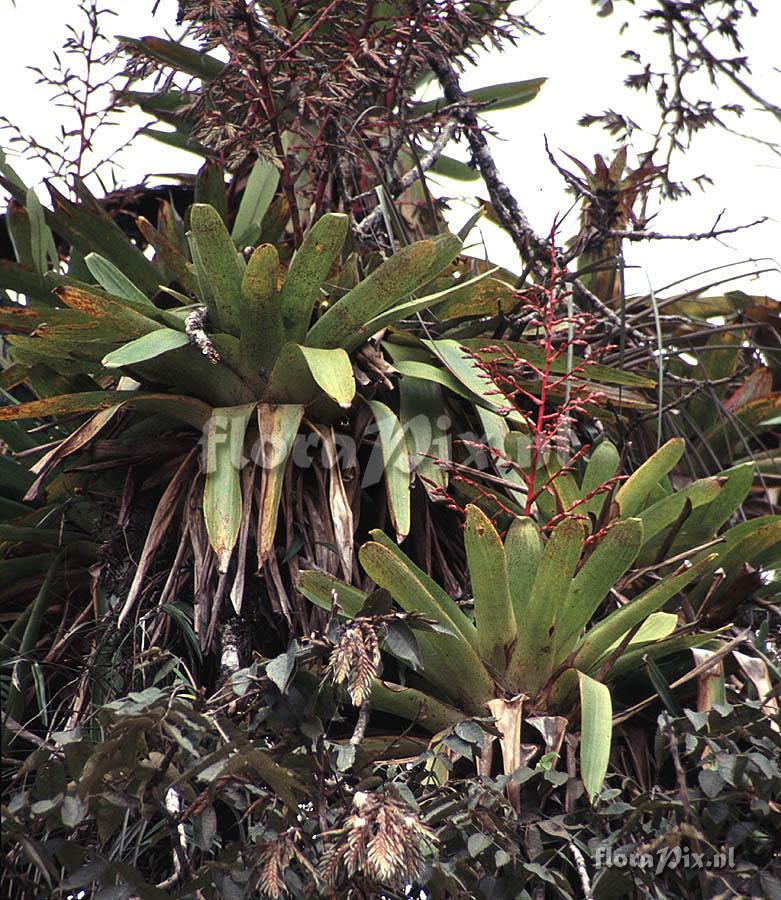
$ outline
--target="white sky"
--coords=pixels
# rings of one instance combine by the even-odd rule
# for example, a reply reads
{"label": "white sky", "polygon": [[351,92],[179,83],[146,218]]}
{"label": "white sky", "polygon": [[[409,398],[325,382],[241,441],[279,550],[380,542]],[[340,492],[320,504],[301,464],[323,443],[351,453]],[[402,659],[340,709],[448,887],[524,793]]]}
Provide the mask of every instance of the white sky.
{"label": "white sky", "polygon": [[[555,216],[567,210],[571,203],[559,176],[548,164],[542,139],[546,133],[552,150],[564,149],[589,164],[595,152],[610,156],[613,149],[612,138],[596,126],[584,130],[575,123],[584,112],[598,112],[612,106],[650,124],[653,120],[651,104],[621,86],[632,65],[619,58],[623,49],[640,43],[618,33],[626,4],[616,3],[617,13],[606,19],[597,18],[588,0],[539,0],[530,16],[545,35],[527,37],[502,54],[487,54],[462,79],[466,88],[545,75],[549,78],[538,99],[521,108],[487,116],[499,139],[492,141],[498,167],[537,230],[547,234]],[[747,232],[726,236],[719,242],[661,242],[651,245],[632,244],[626,248],[627,263],[638,268],[628,273],[628,288],[646,292],[649,280],[656,289],[712,266],[749,261],[729,271],[737,276],[725,289],[738,287],[750,293],[781,297],[781,158],[762,145],[710,128],[677,163],[674,178],[707,171],[716,184],[705,191],[666,206],[652,227],[677,234],[708,230],[723,209],[722,227],[733,226],[767,215],[770,221]],[[66,23],[77,24],[77,0],[16,0],[15,7],[5,0],[0,31],[0,83],[4,84],[0,109],[7,117],[42,140],[51,140],[61,124],[59,113],[26,66],[49,67],[52,53],[61,44]],[[778,69],[778,37],[781,33],[781,4],[776,0],[758,0],[759,20],[744,23],[744,42],[754,70],[752,81],[764,95],[778,103],[781,74]],[[147,173],[195,172],[200,159],[142,137],[116,159],[125,169],[119,180],[133,185]],[[126,0],[108,24],[110,33],[131,35],[160,34],[174,25],[175,0],[161,0],[157,17],[152,17],[153,0]],[[781,142],[781,124],[768,113],[750,110],[735,127],[763,139]],[[509,240],[490,224],[482,230],[491,260],[518,270],[517,256]],[[107,154],[125,142],[144,118],[128,112],[121,125],[106,131],[100,149]],[[47,174],[42,164],[12,157],[10,161],[29,184],[38,184]],[[486,195],[485,186],[443,181],[437,193]],[[453,224],[457,227],[468,217],[470,208],[453,203]],[[751,106],[750,100],[729,94],[729,99]],[[760,268],[772,268],[770,274],[754,275]],[[646,149],[640,137],[636,149]],[[0,145],[9,146],[0,134]]]}

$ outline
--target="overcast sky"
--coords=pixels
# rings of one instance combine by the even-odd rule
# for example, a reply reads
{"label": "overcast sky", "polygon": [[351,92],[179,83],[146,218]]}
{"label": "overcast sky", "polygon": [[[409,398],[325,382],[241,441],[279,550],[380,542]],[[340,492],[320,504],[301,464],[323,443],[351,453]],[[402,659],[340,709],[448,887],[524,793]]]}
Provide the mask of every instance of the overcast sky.
{"label": "overcast sky", "polygon": [[[597,18],[588,0],[542,0],[531,9],[531,19],[545,34],[523,37],[516,48],[486,55],[464,77],[465,88],[541,76],[549,78],[537,100],[519,109],[493,113],[487,117],[498,136],[493,142],[497,165],[537,230],[546,234],[555,218],[572,204],[559,175],[549,166],[544,149],[545,134],[553,150],[563,149],[589,163],[595,152],[611,155],[613,140],[597,126],[585,129],[576,125],[580,115],[610,107],[632,111],[633,117],[652,123],[653,108],[621,84],[631,65],[619,57],[626,46],[642,47],[638,29],[619,37],[624,3],[615,3],[618,13],[606,19]],[[761,144],[712,129],[697,138],[686,159],[678,159],[674,177],[682,178],[706,171],[716,182],[710,189],[664,207],[654,224],[655,229],[678,233],[708,230],[723,209],[722,226],[733,226],[767,215],[770,221],[747,232],[725,237],[718,243],[665,242],[627,247],[628,289],[646,291],[649,282],[656,288],[710,267],[747,261],[733,269],[738,279],[726,286],[781,297],[781,157]],[[60,114],[26,66],[48,67],[69,22],[78,23],[76,0],[15,0],[0,0],[4,5],[0,35],[0,76],[3,86],[1,113],[42,140],[50,140],[61,124]],[[745,43],[759,91],[778,103],[781,83],[778,67],[778,36],[781,32],[781,1],[759,0],[760,17],[744,29]],[[133,185],[147,173],[195,172],[200,162],[196,156],[167,148],[143,137],[115,159],[125,168],[119,180]],[[120,13],[107,21],[110,33],[131,35],[158,34],[174,27],[176,0],[160,0],[157,16],[152,17],[153,0],[116,3]],[[763,139],[781,142],[781,124],[767,113],[750,110],[736,127]],[[509,240],[489,224],[483,233],[490,259],[517,270],[517,257]],[[129,112],[120,125],[104,132],[102,153],[124,144],[144,118]],[[29,184],[38,184],[47,173],[40,164],[16,158],[11,161]],[[442,181],[436,192],[449,196],[465,193],[485,195],[485,186]],[[470,207],[453,203],[453,225],[457,228],[470,214]],[[637,137],[636,150],[644,150],[643,138]],[[771,273],[750,275],[764,268],[772,269]]]}

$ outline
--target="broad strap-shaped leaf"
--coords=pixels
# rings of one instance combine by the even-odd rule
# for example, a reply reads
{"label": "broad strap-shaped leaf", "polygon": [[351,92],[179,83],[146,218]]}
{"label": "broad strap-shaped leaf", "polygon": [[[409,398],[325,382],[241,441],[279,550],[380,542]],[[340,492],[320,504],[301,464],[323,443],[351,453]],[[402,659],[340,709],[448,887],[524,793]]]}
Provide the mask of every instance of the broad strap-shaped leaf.
{"label": "broad strap-shaped leaf", "polygon": [[230,235],[238,249],[256,244],[260,234],[263,218],[271,205],[279,180],[279,170],[269,161],[260,156],[255,162],[248,178]]}
{"label": "broad strap-shaped leaf", "polygon": [[[581,498],[586,496],[614,478],[618,470],[620,458],[617,448],[608,440],[604,440],[592,450],[582,479],[580,494]],[[590,500],[579,507],[579,511],[586,516],[590,513],[598,517],[602,511],[610,491],[596,493]]]}
{"label": "broad strap-shaped leaf", "polygon": [[391,538],[379,529],[373,529],[370,533],[371,540],[380,544],[396,556],[398,560],[412,572],[416,580],[420,582],[442,610],[446,612],[456,630],[466,639],[477,653],[478,646],[477,632],[473,621],[438,583],[414,563],[398,546]]}
{"label": "broad strap-shaped leaf", "polygon": [[532,592],[543,550],[542,540],[538,527],[531,518],[521,517],[515,519],[509,528],[505,542],[505,551],[507,563],[508,581],[516,623],[524,628],[527,621]]}
{"label": "broad strap-shaped leaf", "polygon": [[221,217],[215,209],[205,204],[193,204],[190,210],[190,230],[188,237],[203,300],[206,305],[215,330],[238,336],[240,331],[241,287],[245,269],[243,260],[237,251]]}
{"label": "broad strap-shaped leaf", "polygon": [[[45,274],[49,268],[49,260],[54,269],[58,269],[58,256],[51,231],[47,225],[44,210],[34,190],[28,189],[26,198],[25,209],[29,226],[29,244],[31,263],[41,275]],[[7,222],[11,220],[7,216]]]}
{"label": "broad strap-shaped leaf", "polygon": [[117,35],[117,39],[128,45],[140,53],[177,70],[205,81],[210,81],[219,75],[225,67],[225,63],[215,57],[184,45],[179,41],[174,41],[152,36],[136,38]]}
{"label": "broad strap-shaped leaf", "polygon": [[[542,77],[487,86],[466,92],[465,96],[469,101],[478,105],[480,112],[495,111],[512,108],[525,104],[534,99],[547,79]],[[415,109],[417,114],[424,114],[435,111],[441,106],[446,105],[445,97],[416,104]]]}
{"label": "broad strap-shaped leaf", "polygon": [[125,301],[127,305],[141,313],[148,314],[150,310],[154,313],[156,309],[147,296],[125,275],[112,263],[97,253],[93,252],[87,254],[83,259],[90,272],[104,290],[110,294]]}
{"label": "broad strap-shaped leaf", "polygon": [[717,477],[725,480],[721,490],[710,503],[693,510],[671,547],[672,554],[689,547],[698,545],[716,534],[721,527],[741,505],[749,494],[754,479],[755,465],[752,460],[721,472]]}
{"label": "broad strap-shaped leaf", "polygon": [[107,369],[118,368],[152,359],[172,350],[185,346],[190,342],[187,335],[181,332],[166,328],[162,328],[151,332],[124,345],[118,349],[108,354],[103,358],[102,363]]}
{"label": "broad strap-shaped leaf", "polygon": [[444,604],[439,595],[432,592],[424,581],[417,575],[415,566],[399,551],[395,551],[375,541],[370,541],[361,548],[359,556],[364,569],[377,585],[386,589],[405,611],[421,613],[446,627],[452,635],[426,635],[432,646],[437,648],[438,654],[449,668],[455,661],[461,668],[464,684],[452,684],[450,692],[453,697],[465,690],[474,698],[474,706],[478,707],[493,696],[493,681],[479,657],[473,645],[463,634],[465,617],[451,598],[447,598],[449,602]]}
{"label": "broad strap-shaped leaf", "polygon": [[378,431],[378,437],[384,470],[384,476],[390,517],[398,540],[401,541],[409,532],[411,525],[411,505],[410,500],[412,477],[406,440],[401,424],[391,409],[379,401],[367,401],[374,416]]}
{"label": "broad strap-shaped leaf", "polygon": [[327,612],[331,612],[335,592],[337,605],[341,611],[341,616],[348,618],[353,618],[357,616],[369,595],[364,591],[347,584],[334,576],[318,570],[305,570],[299,574],[298,584],[300,592],[311,602]]}
{"label": "broad strap-shaped leaf", "polygon": [[[612,666],[607,677],[613,681],[642,670],[647,658],[656,661],[661,661],[668,657],[678,656],[684,651],[694,647],[710,645],[721,636],[718,630],[685,635],[671,635],[652,642],[645,642],[637,643],[633,640]],[[596,672],[608,660],[610,653],[605,653],[603,657],[594,668]]]}
{"label": "broad strap-shaped leaf", "polygon": [[371,700],[373,708],[396,716],[419,725],[431,734],[436,734],[455,725],[468,716],[465,712],[441,701],[417,689],[375,679],[372,686]]}
{"label": "broad strap-shaped leaf", "polygon": [[612,739],[612,701],[608,687],[579,671],[578,676],[579,680],[581,713],[581,731],[580,754],[581,777],[589,798],[593,802],[602,789],[607,771]]}
{"label": "broad strap-shaped leaf", "polygon": [[212,410],[208,406],[196,398],[173,394],[151,393],[140,393],[133,391],[93,391],[73,394],[64,394],[29,402],[0,407],[0,421],[35,418],[105,410],[118,405],[160,412],[191,425],[196,428],[201,428],[208,420]]}
{"label": "broad strap-shaped leaf", "polygon": [[[678,618],[675,613],[655,612],[650,615],[630,639],[626,646],[626,652],[635,650],[639,647],[648,645],[667,638],[678,628]],[[605,653],[603,658],[607,657],[619,646],[626,635],[622,635]]]}
{"label": "broad strap-shaped leaf", "polygon": [[506,416],[509,421],[525,424],[525,420],[518,412],[511,410],[509,402],[478,364],[473,355],[457,341],[449,339],[425,340],[423,342],[442,363],[446,368],[468,392],[480,398],[489,408]]}
{"label": "broad strap-shaped leaf", "polygon": [[288,343],[282,347],[275,364],[265,394],[271,402],[279,404],[293,403],[310,404],[325,393],[330,400],[345,408],[349,407],[355,394],[355,382],[351,363],[346,353],[340,349],[327,350]]}
{"label": "broad strap-shaped leaf", "polygon": [[492,670],[501,676],[505,670],[516,639],[516,622],[510,595],[507,566],[504,547],[500,537],[489,518],[476,506],[469,504],[466,509],[466,520],[464,534],[466,554],[475,606],[475,621],[479,654]]}
{"label": "broad strap-shaped leaf", "polygon": [[492,269],[465,282],[456,282],[450,279],[450,285],[435,293],[411,300],[405,301],[384,311],[370,321],[366,323],[366,332],[370,335],[379,331],[413,315],[420,310],[437,308],[456,292],[462,291],[483,281],[495,269]]}
{"label": "broad strap-shaped leaf", "polygon": [[344,243],[349,228],[349,217],[340,213],[326,213],[308,230],[301,245],[296,252],[290,264],[281,293],[282,315],[287,336],[290,341],[303,344],[310,326],[314,307],[322,285],[329,273]]}
{"label": "broad strap-shaped leaf", "polygon": [[56,290],[57,297],[67,306],[79,311],[105,325],[115,329],[115,338],[133,339],[160,328],[160,323],[150,316],[158,312],[150,302],[142,313],[102,294],[99,289],[91,290],[89,286],[80,287],[72,285],[64,285]]}
{"label": "broad strap-shaped leaf", "polygon": [[[724,543],[715,548],[715,556],[705,574],[714,574],[717,568],[723,570],[725,577],[712,594],[709,602],[713,603],[730,591],[732,584],[743,574],[746,563],[755,567],[778,568],[781,564],[781,515],[767,515],[754,518],[734,526],[722,535]],[[702,603],[709,590],[711,580],[707,578],[692,591],[690,599],[695,609]]]}
{"label": "broad strap-shaped leaf", "polygon": [[269,244],[264,244],[254,250],[249,260],[241,282],[240,358],[241,371],[250,381],[257,381],[265,373],[270,372],[284,343],[284,333],[279,295],[277,291],[277,282],[279,270],[279,260],[276,248]]}
{"label": "broad strap-shaped leaf", "polygon": [[710,554],[696,563],[686,566],[667,576],[620,608],[611,613],[588,632],[578,646],[574,664],[582,671],[590,672],[607,650],[625,634],[653,613],[659,610],[682,589],[705,573],[715,558],[715,554]]}
{"label": "broad strap-shaped leaf", "polygon": [[228,202],[225,181],[225,174],[223,166],[215,160],[207,159],[201,167],[196,176],[194,188],[194,203],[210,205],[220,216],[223,221],[227,220]]}
{"label": "broad strap-shaped leaf", "polygon": [[[152,225],[144,216],[137,216],[136,225],[145,239],[154,249],[156,254],[155,259],[164,269],[170,279],[178,281],[184,291],[194,296],[198,294],[198,281],[192,265],[176,243],[170,239],[168,235]],[[157,214],[160,221],[161,214]]]}
{"label": "broad strap-shaped leaf", "polygon": [[[369,594],[347,584],[334,577],[318,570],[309,570],[299,574],[299,589],[309,600],[327,612],[331,612],[335,591],[341,618],[354,618],[359,614]],[[463,690],[469,687],[462,684],[458,655],[444,653],[440,635],[422,630],[415,631],[426,679],[439,691],[454,698],[458,697],[457,687]],[[380,532],[373,532],[376,536],[387,540],[383,545],[398,553],[400,559],[406,559],[396,545]]]}
{"label": "broad strap-shaped leaf", "polygon": [[643,524],[638,518],[619,521],[609,528],[573,579],[565,603],[561,606],[556,629],[556,664],[569,653],[580,634],[614,585],[628,570],[637,557],[643,542]]}
{"label": "broad strap-shaped leaf", "polygon": [[479,180],[481,176],[479,170],[457,159],[443,154],[436,161],[431,167],[431,171],[438,175],[461,181],[472,181]]}
{"label": "broad strap-shaped leaf", "polygon": [[715,499],[722,489],[723,479],[719,477],[709,477],[692,482],[664,499],[658,501],[640,512],[638,517],[643,521],[644,533],[644,543],[649,542],[661,532],[679,519],[687,502],[695,509],[709,503]]}
{"label": "broad strap-shaped leaf", "polygon": [[240,471],[243,460],[243,447],[247,425],[255,404],[246,404],[241,406],[217,408],[213,410],[206,429],[205,480],[203,498],[203,511],[206,528],[210,543],[217,557],[219,572],[226,572],[238,535],[241,522],[242,506]]}
{"label": "broad strap-shaped leaf", "polygon": [[461,242],[449,234],[447,242],[428,240],[420,241],[404,247],[384,262],[331,307],[308,332],[307,344],[318,347],[342,347],[348,351],[356,348],[371,336],[366,327],[367,323],[425,284],[442,268],[460,252]]}
{"label": "broad strap-shaped leaf", "polygon": [[585,535],[585,526],[581,520],[566,517],[553,531],[546,544],[540,560],[525,618],[519,628],[515,651],[508,667],[508,681],[518,690],[533,696],[542,688],[553,670],[556,638],[555,626],[570,588],[570,583],[582,551]]}
{"label": "broad strap-shaped leaf", "polygon": [[442,392],[438,385],[420,379],[402,378],[399,385],[400,401],[400,420],[407,439],[413,473],[421,478],[424,487],[433,499],[441,499],[442,495],[433,493],[436,488],[445,489],[448,479],[447,471],[435,462],[435,458],[449,462],[451,454],[451,441],[448,429]]}
{"label": "broad strap-shaped leaf", "polygon": [[256,462],[262,468],[257,533],[258,566],[263,564],[273,550],[281,492],[288,459],[293,447],[304,411],[300,404],[274,405],[263,403],[257,405],[260,459]]}
{"label": "broad strap-shaped leaf", "polygon": [[685,447],[685,441],[680,438],[673,438],[661,447],[634,472],[621,486],[614,497],[622,518],[626,518],[637,515],[643,508],[648,498],[658,482],[672,470],[682,457]]}

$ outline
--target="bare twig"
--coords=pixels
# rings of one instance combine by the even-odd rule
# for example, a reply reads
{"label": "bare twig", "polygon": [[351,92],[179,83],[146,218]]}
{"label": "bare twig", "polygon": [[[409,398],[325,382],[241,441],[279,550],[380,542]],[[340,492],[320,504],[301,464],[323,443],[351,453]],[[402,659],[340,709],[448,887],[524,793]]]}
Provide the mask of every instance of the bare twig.
{"label": "bare twig", "polygon": [[[418,165],[407,172],[389,185],[390,193],[394,199],[410,187],[427,171],[437,162],[458,127],[458,122],[454,120],[446,124],[428,152],[420,159]],[[356,235],[361,238],[367,237],[382,218],[382,207],[379,203],[355,228]]]}
{"label": "bare twig", "polygon": [[593,900],[593,894],[590,880],[586,865],[585,860],[581,851],[575,844],[571,844],[570,847],[581,882],[584,894],[584,900]]}
{"label": "bare twig", "polygon": [[616,237],[632,241],[651,240],[675,240],[696,241],[714,239],[724,235],[731,234],[751,228],[757,225],[762,224],[768,220],[768,216],[762,216],[754,221],[733,227],[720,229],[714,228],[705,232],[695,232],[683,234],[669,234],[657,231],[639,230],[622,231],[618,230],[611,230],[606,233],[612,237]]}

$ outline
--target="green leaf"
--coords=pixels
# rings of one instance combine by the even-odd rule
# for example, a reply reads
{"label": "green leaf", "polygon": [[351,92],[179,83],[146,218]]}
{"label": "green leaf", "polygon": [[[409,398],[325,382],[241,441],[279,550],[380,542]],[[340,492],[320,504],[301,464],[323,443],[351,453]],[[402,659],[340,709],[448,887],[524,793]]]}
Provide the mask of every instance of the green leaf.
{"label": "green leaf", "polygon": [[231,233],[231,238],[239,249],[254,245],[260,236],[262,221],[272,202],[279,180],[279,170],[271,163],[260,156],[255,162],[248,178],[236,215]]}
{"label": "green leaf", "polygon": [[153,36],[147,36],[140,38],[134,38],[123,36],[117,36],[118,40],[141,53],[165,65],[192,76],[208,81],[215,79],[223,70],[226,65],[217,58],[186,46],[179,41],[172,41]]}
{"label": "green leaf", "polygon": [[110,294],[126,301],[131,308],[143,314],[155,313],[156,309],[147,296],[140,290],[112,263],[97,253],[91,252],[83,258],[90,272],[104,290]]}
{"label": "green leaf", "polygon": [[57,254],[52,235],[46,222],[43,208],[36,194],[33,189],[28,189],[25,206],[29,217],[30,235],[30,248],[33,265],[41,275],[45,274],[49,267],[48,260],[50,256],[56,268]]}
{"label": "green leaf", "polygon": [[343,349],[322,349],[287,343],[282,349],[272,372],[267,395],[275,402],[308,404],[323,392],[334,402],[344,408],[349,408],[355,395],[355,381],[350,359]]}
{"label": "green leaf", "polygon": [[[178,282],[187,293],[196,296],[198,292],[198,283],[193,267],[178,245],[170,239],[169,235],[157,229],[146,219],[142,216],[137,216],[136,225],[145,239],[154,249],[156,254],[155,260],[163,266],[166,273],[169,278]],[[191,303],[190,297],[185,297],[185,303]],[[160,284],[161,290],[165,290],[167,286]],[[162,209],[158,216],[158,222],[162,216]]]}
{"label": "green leaf", "polygon": [[455,725],[467,716],[464,712],[437,699],[419,690],[382,681],[374,680],[371,698],[373,708],[418,724],[432,734],[436,734]]}
{"label": "green leaf", "polygon": [[336,592],[336,599],[344,617],[353,618],[358,615],[368,596],[366,592],[345,583],[335,577],[323,572],[315,570],[309,570],[299,573],[299,590],[308,600],[324,610],[330,613],[332,607],[334,592]]}
{"label": "green leaf", "polygon": [[579,671],[578,676],[579,680],[581,707],[581,738],[580,755],[581,775],[584,786],[592,804],[603,787],[608,765],[612,738],[612,704],[609,688]]}
{"label": "green leaf", "polygon": [[566,600],[562,606],[556,629],[556,663],[567,656],[575,642],[612,587],[628,570],[637,557],[643,542],[643,524],[638,518],[618,521],[610,527],[593,550],[572,581]]}
{"label": "green leaf", "polygon": [[0,148],[0,173],[20,191],[23,192],[28,189],[16,171],[8,162],[4,151]]}
{"label": "green leaf", "polygon": [[194,203],[210,205],[217,211],[222,219],[226,221],[228,205],[223,166],[211,159],[207,159],[196,176],[194,192]]}
{"label": "green leaf", "polygon": [[212,207],[202,204],[193,204],[190,210],[190,231],[188,236],[203,298],[216,331],[224,331],[237,337],[240,333],[241,288],[245,269],[244,262],[236,249],[218,212]]}
{"label": "green leaf", "polygon": [[374,529],[369,533],[372,540],[381,545],[394,554],[401,563],[409,569],[426,590],[453,621],[457,631],[467,640],[476,652],[478,647],[477,634],[474,623],[442,587],[421,569],[413,563],[401,549],[385,533],[378,529]]}
{"label": "green leaf", "polygon": [[341,346],[349,352],[371,337],[365,324],[426,283],[438,272],[432,269],[444,267],[460,250],[460,240],[447,235],[455,241],[447,244],[430,240],[420,241],[404,247],[384,262],[331,307],[308,332],[307,344],[318,347],[334,347]]}
{"label": "green leaf", "polygon": [[431,171],[438,175],[461,181],[467,181],[469,182],[479,180],[481,176],[479,170],[461,161],[446,155],[441,155],[431,167]]}
{"label": "green leaf", "polygon": [[555,625],[565,603],[576,566],[580,559],[585,536],[585,528],[583,522],[573,518],[565,518],[553,531],[546,544],[540,560],[529,603],[508,670],[508,678],[524,692],[533,695],[541,689],[554,669]]}
{"label": "green leaf", "polygon": [[246,428],[255,404],[247,404],[242,406],[217,408],[213,410],[206,429],[206,476],[203,498],[203,514],[210,543],[217,556],[219,572],[226,572],[240,528],[242,509],[240,470],[243,460],[243,447]]}
{"label": "green leaf", "polygon": [[[771,569],[781,567],[781,516],[757,516],[733,527],[723,535],[724,543],[718,547],[706,572],[709,576],[718,569],[723,570],[725,577],[710,597],[709,603],[717,603],[719,598],[730,592],[732,584],[744,573],[746,563],[756,568],[764,566]],[[692,592],[690,600],[696,609],[709,592],[711,579],[705,578]]]}
{"label": "green leaf", "polygon": [[622,517],[626,518],[637,515],[641,511],[658,482],[674,468],[681,458],[685,449],[685,441],[681,438],[673,438],[666,443],[638,468],[621,486],[614,497]]}
{"label": "green leaf", "polygon": [[289,267],[281,294],[282,314],[288,339],[299,344],[305,340],[311,321],[313,310],[321,288],[341,250],[349,229],[349,217],[339,213],[327,213],[320,218],[307,232]]}
{"label": "green leaf", "polygon": [[[365,570],[378,586],[385,588],[405,611],[420,613],[446,627],[452,633],[448,635],[434,634],[420,635],[421,648],[424,652],[424,663],[427,676],[447,685],[449,695],[468,703],[476,710],[493,695],[493,681],[472,645],[462,632],[465,627],[465,617],[450,597],[443,603],[438,592],[431,592],[425,580],[418,576],[415,566],[399,551],[395,551],[375,541],[370,541],[359,550],[360,561]],[[453,681],[451,673],[462,672],[462,679]]]}
{"label": "green leaf", "polygon": [[448,479],[447,471],[431,457],[449,461],[451,452],[450,437],[445,425],[444,402],[441,389],[435,384],[416,378],[402,378],[399,385],[400,401],[400,419],[407,441],[414,473],[421,479],[427,491],[433,491],[432,485],[445,489]]}
{"label": "green leaf", "polygon": [[[580,494],[581,498],[605,484],[615,477],[619,466],[620,456],[615,446],[609,440],[604,440],[591,452],[581,484]],[[579,508],[584,515],[592,514],[598,518],[607,499],[609,492],[599,492]]]}
{"label": "green leaf", "polygon": [[475,619],[479,654],[492,670],[500,675],[504,673],[508,659],[516,640],[516,622],[509,590],[507,561],[503,544],[490,519],[476,506],[469,504],[466,509],[466,520],[464,534],[465,547],[475,607]]}
{"label": "green leaf", "polygon": [[398,419],[389,407],[379,401],[367,401],[375,419],[383,464],[389,511],[392,523],[399,541],[409,533],[411,522],[411,513],[410,496],[412,479],[406,440],[404,432]]}
{"label": "green leaf", "polygon": [[240,356],[242,373],[252,381],[263,380],[262,375],[271,371],[284,343],[284,333],[279,295],[277,291],[279,260],[276,248],[269,244],[264,244],[254,250],[247,264],[241,284]]}
{"label": "green leaf", "polygon": [[[516,107],[529,102],[534,99],[547,79],[543,77],[488,86],[465,92],[465,96],[468,101],[479,105],[479,112],[497,111]],[[424,115],[435,111],[446,104],[446,100],[442,97],[434,100],[423,102],[415,105],[415,111],[417,115]]]}
{"label": "green leaf", "polygon": [[413,315],[417,312],[424,309],[437,309],[454,295],[484,281],[493,270],[492,269],[465,282],[452,282],[449,286],[435,293],[401,303],[390,308],[366,323],[366,333],[370,335],[375,333]]}
{"label": "green leaf", "polygon": [[509,403],[467,349],[458,341],[447,339],[441,340],[426,340],[422,342],[440,360],[463,387],[478,397],[491,409],[505,415],[508,421],[525,424],[523,417],[515,411],[510,409]]}
{"label": "green leaf", "polygon": [[124,367],[157,357],[169,351],[187,345],[189,341],[187,335],[171,329],[164,328],[149,333],[128,343],[103,357],[102,363],[107,369]]}
{"label": "green leaf", "polygon": [[693,546],[716,534],[721,527],[741,505],[748,495],[754,479],[755,463],[751,461],[720,472],[717,478],[726,479],[721,490],[711,502],[704,506],[692,511],[679,536],[673,544],[672,552],[677,552],[685,546]]}
{"label": "green leaf", "polygon": [[695,508],[708,504],[719,494],[722,488],[722,479],[718,477],[710,477],[693,482],[669,496],[658,501],[640,512],[638,517],[643,521],[644,531],[644,544],[649,541],[670,525],[677,521],[682,513],[687,501]]}
{"label": "green leaf", "polygon": [[526,623],[534,583],[543,549],[540,532],[533,520],[527,517],[514,519],[509,529],[505,543],[509,587],[513,605],[516,623]]}
{"label": "green leaf", "polygon": [[[655,612],[648,617],[629,641],[626,647],[626,653],[639,647],[654,643],[670,636],[678,626],[678,618],[675,613]],[[625,637],[626,633],[607,649],[603,658],[608,657],[620,644]]]}
{"label": "green leaf", "polygon": [[273,550],[282,487],[288,458],[292,450],[304,410],[301,405],[274,405],[263,403],[257,406],[260,456],[259,464],[262,470],[261,491],[258,505],[257,548],[259,565],[263,564]]}
{"label": "green leaf", "polygon": [[575,656],[575,666],[585,671],[591,671],[609,648],[625,634],[663,606],[682,589],[705,573],[715,558],[715,554],[711,554],[691,565],[667,576],[620,608],[611,613],[588,632],[580,643]]}

